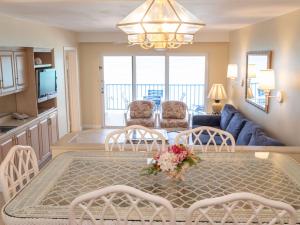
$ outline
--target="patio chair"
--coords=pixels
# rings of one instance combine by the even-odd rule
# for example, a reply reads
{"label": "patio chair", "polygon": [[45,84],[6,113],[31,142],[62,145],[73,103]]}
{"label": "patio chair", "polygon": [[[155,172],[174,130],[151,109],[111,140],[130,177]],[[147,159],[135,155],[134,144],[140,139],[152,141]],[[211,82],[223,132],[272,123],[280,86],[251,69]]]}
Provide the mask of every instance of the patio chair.
{"label": "patio chair", "polygon": [[175,138],[175,144],[180,144],[189,145],[192,150],[197,149],[200,147],[201,152],[207,152],[211,151],[216,152],[235,152],[235,140],[233,136],[228,132],[216,128],[210,127],[202,126],[194,129],[192,129],[185,131],[180,132]]}
{"label": "patio chair", "polygon": [[189,128],[191,115],[189,114],[187,105],[183,102],[179,101],[166,101],[162,103],[161,109],[161,113],[159,117],[159,123],[161,128],[171,131],[185,130]]}
{"label": "patio chair", "polygon": [[146,193],[132,187],[121,185],[117,185],[115,186],[109,186],[83,195],[78,197],[70,203],[69,214],[69,224],[73,225],[94,224],[92,225],[105,224],[111,224],[122,225],[131,224],[131,220],[135,224],[139,224],[143,225],[146,224],[150,225],[159,223],[165,225],[175,225],[175,210],[169,201],[161,197]]}
{"label": "patio chair", "polygon": [[[265,225],[273,225],[278,224],[282,225],[287,224],[292,225],[296,225],[296,210],[291,206],[282,202],[270,200],[254,194],[248,193],[235,193],[226,196],[215,198],[201,200],[191,205],[187,212],[187,216],[186,225],[194,225],[201,224],[202,221],[209,221],[209,225],[221,225],[228,224],[239,225],[244,224],[248,225],[252,224]],[[266,213],[262,213],[263,211],[270,215],[266,217]]]}
{"label": "patio chair", "polygon": [[36,155],[33,149],[29,146],[18,146],[18,145],[11,148],[8,153],[0,167],[0,181],[2,188],[3,193],[5,202],[8,202],[12,198],[28,184],[32,178],[38,174],[39,170]]}
{"label": "patio chair", "polygon": [[166,144],[166,139],[164,135],[160,132],[156,130],[137,125],[126,127],[122,129],[115,130],[108,134],[105,140],[105,151],[128,151],[145,152],[160,151],[164,149]]}
{"label": "patio chair", "polygon": [[146,127],[153,128],[155,127],[156,116],[154,110],[155,106],[154,102],[145,100],[136,100],[138,101],[134,101],[129,104],[127,112],[124,114],[126,126],[139,125]]}

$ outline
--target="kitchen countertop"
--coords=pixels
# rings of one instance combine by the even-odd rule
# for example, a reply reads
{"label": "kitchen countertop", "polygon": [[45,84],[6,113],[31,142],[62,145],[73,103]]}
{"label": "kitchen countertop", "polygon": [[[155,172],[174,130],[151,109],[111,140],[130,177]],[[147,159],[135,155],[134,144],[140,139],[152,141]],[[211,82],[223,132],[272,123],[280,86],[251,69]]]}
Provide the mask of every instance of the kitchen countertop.
{"label": "kitchen countertop", "polygon": [[9,132],[1,133],[0,131],[0,139],[2,139],[6,138],[7,135],[13,134],[17,131],[15,130],[20,130],[27,126],[29,123],[41,118],[57,110],[56,108],[52,108],[42,113],[36,117],[30,117],[26,119],[22,120],[18,120],[13,118],[10,114],[2,116],[2,118],[0,115],[0,126],[11,126],[15,127],[14,129],[7,131]]}
{"label": "kitchen countertop", "polygon": [[37,118],[33,117],[30,117],[26,119],[22,120],[19,120],[15,119],[10,115],[0,118],[0,126],[16,127],[14,129],[10,130],[9,131],[4,133],[0,133],[0,138],[2,138],[6,135],[13,133],[17,130],[16,129],[22,128],[22,127]]}

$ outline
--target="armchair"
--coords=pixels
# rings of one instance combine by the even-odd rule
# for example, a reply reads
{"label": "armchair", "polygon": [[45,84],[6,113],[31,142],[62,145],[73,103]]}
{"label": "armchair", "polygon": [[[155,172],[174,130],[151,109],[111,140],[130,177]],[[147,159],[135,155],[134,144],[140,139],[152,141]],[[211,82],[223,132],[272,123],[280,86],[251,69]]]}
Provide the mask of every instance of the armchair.
{"label": "armchair", "polygon": [[154,102],[145,100],[138,100],[130,103],[127,110],[124,114],[124,117],[126,126],[139,125],[150,128],[154,128],[155,126],[155,118],[156,116],[154,112],[155,105]]}
{"label": "armchair", "polygon": [[183,102],[179,101],[166,101],[162,103],[159,117],[159,123],[161,128],[174,131],[175,130],[185,130],[189,128],[191,115],[189,114],[187,105]]}

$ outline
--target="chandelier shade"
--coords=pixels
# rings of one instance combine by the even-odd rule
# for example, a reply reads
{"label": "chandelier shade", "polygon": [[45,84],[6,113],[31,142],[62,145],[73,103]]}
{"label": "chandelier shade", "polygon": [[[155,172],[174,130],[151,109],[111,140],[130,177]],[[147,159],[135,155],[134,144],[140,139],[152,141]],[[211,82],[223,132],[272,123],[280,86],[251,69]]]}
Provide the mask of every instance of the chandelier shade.
{"label": "chandelier shade", "polygon": [[128,42],[132,45],[138,44],[142,47],[146,49],[154,48],[158,49],[171,48],[177,48],[184,44],[190,44],[193,42],[195,33],[201,29],[205,24],[200,21],[192,14],[181,5],[174,0],[145,0],[147,1],[132,12],[117,25],[120,29],[128,35]]}

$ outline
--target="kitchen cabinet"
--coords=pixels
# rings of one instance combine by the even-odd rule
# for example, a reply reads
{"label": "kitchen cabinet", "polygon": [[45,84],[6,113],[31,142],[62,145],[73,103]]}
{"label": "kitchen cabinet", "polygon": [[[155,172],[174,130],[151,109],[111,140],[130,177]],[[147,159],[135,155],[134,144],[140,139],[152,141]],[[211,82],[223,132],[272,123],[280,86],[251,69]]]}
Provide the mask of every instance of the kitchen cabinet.
{"label": "kitchen cabinet", "polygon": [[15,73],[14,66],[14,59],[13,52],[9,51],[0,51],[0,64],[1,68],[0,83],[1,95],[5,95],[10,94],[16,92],[17,88],[16,83]]}
{"label": "kitchen cabinet", "polygon": [[40,154],[39,154],[42,161],[48,157],[51,154],[50,149],[50,143],[49,136],[50,138],[49,131],[49,122],[48,118],[46,118],[42,120],[39,125],[40,150]]}
{"label": "kitchen cabinet", "polygon": [[25,51],[0,51],[0,95],[6,95],[16,93],[24,90],[26,86],[26,76],[27,72],[26,63],[26,55]]}
{"label": "kitchen cabinet", "polygon": [[1,155],[2,158],[1,161],[3,160],[9,151],[15,144],[15,139],[13,135],[10,136],[5,139],[0,143]]}
{"label": "kitchen cabinet", "polygon": [[28,145],[31,146],[34,150],[35,151],[38,162],[40,162],[41,159],[40,154],[40,150],[39,133],[39,123],[35,123],[37,124],[30,125],[28,129]]}
{"label": "kitchen cabinet", "polygon": [[27,145],[31,146],[34,150],[36,154],[39,165],[44,165],[51,157],[51,150],[50,146],[58,141],[58,116],[57,111],[52,110],[48,113],[46,113],[32,121],[25,124],[20,129],[16,128],[14,131],[9,134],[5,135],[6,134],[0,136],[0,152],[1,150],[0,158],[1,162],[5,157],[11,148],[15,145]]}
{"label": "kitchen cabinet", "polygon": [[14,52],[15,77],[16,81],[16,89],[19,91],[24,90],[26,85],[26,56],[25,52],[19,51],[18,52]]}
{"label": "kitchen cabinet", "polygon": [[58,118],[57,112],[56,112],[52,114],[50,114],[49,119],[49,133],[50,137],[49,137],[51,145],[56,143],[58,140],[58,120],[57,116]]}
{"label": "kitchen cabinet", "polygon": [[20,145],[27,146],[28,145],[27,136],[27,131],[22,131],[22,132],[15,135],[15,143],[16,145]]}

